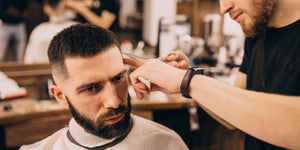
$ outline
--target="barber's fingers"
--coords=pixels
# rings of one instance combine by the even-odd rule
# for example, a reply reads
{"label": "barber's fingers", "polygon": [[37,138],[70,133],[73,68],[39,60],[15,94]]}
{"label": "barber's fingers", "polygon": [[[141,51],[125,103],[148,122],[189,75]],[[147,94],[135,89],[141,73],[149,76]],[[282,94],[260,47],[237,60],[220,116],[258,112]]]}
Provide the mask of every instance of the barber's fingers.
{"label": "barber's fingers", "polygon": [[[160,57],[156,59],[163,61],[168,62],[168,64],[177,68],[182,69],[187,69],[189,66],[189,61],[187,57],[181,52],[172,52],[166,57]],[[139,67],[143,65],[147,62],[147,60],[139,59],[133,59],[123,58],[124,65],[125,64],[127,64],[133,66]]]}
{"label": "barber's fingers", "polygon": [[180,69],[187,69],[189,66],[189,60],[184,53],[177,51],[173,51],[171,52],[170,52],[168,56],[164,57],[159,57],[158,59],[167,63],[168,63],[168,64]]}
{"label": "barber's fingers", "polygon": [[170,65],[176,67],[178,63],[176,61],[172,61],[168,63]]}
{"label": "barber's fingers", "polygon": [[189,66],[190,65],[186,62],[188,61],[183,61],[175,62],[177,61],[172,61],[168,63],[170,65],[179,69],[187,69]]}
{"label": "barber's fingers", "polygon": [[134,87],[134,90],[138,99],[141,100],[143,99],[144,95],[141,91],[140,93],[140,90],[139,90]]}
{"label": "barber's fingers", "polygon": [[181,52],[174,52],[178,55],[176,68],[183,69],[187,69],[189,66],[189,60],[185,54]]}
{"label": "barber's fingers", "polygon": [[186,72],[185,71],[171,66],[158,60],[159,59],[150,59],[143,65],[138,68],[130,74],[130,79],[133,86],[133,87],[137,87],[137,89],[141,92],[143,92],[138,85],[141,82],[137,79],[140,77],[144,78],[144,79],[149,81],[151,84],[151,91],[156,91],[158,90],[167,93],[173,93],[178,92],[180,86],[177,85],[180,84],[178,81],[179,78],[181,80],[183,76],[182,73]]}
{"label": "barber's fingers", "polygon": [[[154,63],[152,62],[158,62],[164,64],[156,59],[150,59],[146,61],[145,60],[131,59],[123,59],[125,64],[133,65],[134,66],[138,66],[138,68],[137,68],[131,73],[129,77],[130,77],[132,84],[134,85],[140,82],[138,79],[140,77],[141,77],[149,81],[149,79],[145,76],[149,75],[149,72],[155,73],[157,73],[152,71],[159,68],[156,68],[161,66],[157,65]],[[150,75],[151,76],[154,74]]]}
{"label": "barber's fingers", "polygon": [[140,82],[137,83],[136,82],[134,87],[140,91],[140,92],[144,93],[149,94],[150,92],[146,85],[144,83]]}
{"label": "barber's fingers", "polygon": [[147,60],[139,59],[131,59],[123,58],[123,63],[126,64],[133,66],[134,66],[138,67],[141,66],[147,62]]}
{"label": "barber's fingers", "polygon": [[137,98],[141,100],[142,98],[143,100],[144,94],[149,94],[150,92],[146,85],[145,84],[141,82],[136,82],[138,83],[133,84],[133,87],[136,94]]}
{"label": "barber's fingers", "polygon": [[144,63],[148,62],[147,61],[143,62],[142,61],[138,61],[130,59],[123,59],[124,61],[124,63],[136,66],[141,66],[138,68],[129,75],[130,79],[135,91],[138,98],[141,99],[143,98],[143,94],[148,94],[152,88],[152,83],[150,83],[151,85],[151,89],[148,89],[146,85],[139,80],[139,77],[141,77],[146,80],[148,79],[145,77],[147,71],[142,69],[142,70],[144,71],[138,71],[142,68],[145,68],[145,65],[148,65]]}
{"label": "barber's fingers", "polygon": [[172,51],[168,56],[168,60],[173,61],[179,61],[184,60],[188,61],[188,59],[184,53],[179,51]]}
{"label": "barber's fingers", "polygon": [[189,62],[184,60],[180,61],[179,61],[176,66],[176,68],[183,69],[187,69],[189,66]]}
{"label": "barber's fingers", "polygon": [[169,53],[167,56],[163,57],[159,57],[156,59],[163,61],[164,62],[168,62],[177,61],[179,57],[179,55],[177,53],[173,52]]}

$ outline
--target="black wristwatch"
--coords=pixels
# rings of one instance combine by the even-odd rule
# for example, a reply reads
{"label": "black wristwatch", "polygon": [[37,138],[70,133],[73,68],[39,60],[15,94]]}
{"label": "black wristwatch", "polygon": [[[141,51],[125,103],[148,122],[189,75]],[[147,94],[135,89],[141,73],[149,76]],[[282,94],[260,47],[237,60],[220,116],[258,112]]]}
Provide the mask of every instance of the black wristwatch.
{"label": "black wristwatch", "polygon": [[181,83],[180,91],[181,91],[182,96],[186,97],[187,98],[193,98],[189,95],[188,91],[188,88],[191,80],[194,75],[197,74],[204,74],[204,69],[199,67],[190,67],[187,71]]}

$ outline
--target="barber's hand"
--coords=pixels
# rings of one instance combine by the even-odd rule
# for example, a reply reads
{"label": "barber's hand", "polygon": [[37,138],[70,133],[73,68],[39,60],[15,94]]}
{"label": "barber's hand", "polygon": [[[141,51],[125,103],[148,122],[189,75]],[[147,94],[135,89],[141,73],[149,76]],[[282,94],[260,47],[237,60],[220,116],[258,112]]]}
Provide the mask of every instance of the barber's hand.
{"label": "barber's hand", "polygon": [[125,64],[133,65],[139,67],[129,75],[134,89],[138,98],[141,99],[143,98],[143,94],[148,94],[149,92],[146,86],[138,80],[138,77],[141,77],[145,79],[150,81],[151,85],[151,91],[161,91],[167,93],[176,93],[180,91],[180,85],[183,77],[186,71],[184,70],[178,69],[161,61],[157,59],[142,60],[138,59],[123,59]]}
{"label": "barber's hand", "polygon": [[184,53],[177,51],[172,51],[168,56],[164,57],[159,57],[158,59],[167,63],[168,63],[168,64],[180,69],[187,69],[189,66],[189,60],[185,55]]}

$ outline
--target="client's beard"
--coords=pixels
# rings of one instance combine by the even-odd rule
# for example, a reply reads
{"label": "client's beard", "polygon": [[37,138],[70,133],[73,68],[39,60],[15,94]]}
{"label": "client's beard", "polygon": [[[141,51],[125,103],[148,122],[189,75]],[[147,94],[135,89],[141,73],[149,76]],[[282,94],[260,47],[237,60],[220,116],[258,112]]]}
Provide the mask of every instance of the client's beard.
{"label": "client's beard", "polygon": [[[88,132],[97,136],[102,137],[100,138],[110,139],[121,136],[127,133],[130,128],[130,111],[128,107],[129,106],[120,106],[116,109],[111,109],[106,113],[100,116],[99,117],[96,122],[86,117],[78,112],[75,108],[70,102],[68,98],[66,97],[69,107],[71,113],[76,122],[80,125]],[[125,113],[123,119],[118,122],[114,124],[109,125],[105,125],[104,120],[105,118],[116,115],[121,113]]]}

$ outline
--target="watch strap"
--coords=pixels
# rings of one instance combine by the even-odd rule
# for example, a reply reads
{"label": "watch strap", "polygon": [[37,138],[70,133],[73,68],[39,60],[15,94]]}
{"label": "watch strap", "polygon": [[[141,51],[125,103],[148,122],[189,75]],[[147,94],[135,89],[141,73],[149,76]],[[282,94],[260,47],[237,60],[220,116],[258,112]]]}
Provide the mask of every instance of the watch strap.
{"label": "watch strap", "polygon": [[190,67],[185,74],[185,75],[182,81],[180,89],[182,95],[187,98],[192,98],[188,93],[188,86],[189,86],[192,75],[192,71]]}
{"label": "watch strap", "polygon": [[202,74],[204,73],[204,69],[202,68],[194,67],[190,67],[192,68],[189,68],[185,74],[185,75],[181,83],[180,90],[180,91],[182,95],[183,96],[187,98],[193,98],[189,95],[188,91],[188,87],[189,89],[190,82],[192,78],[195,74]]}

